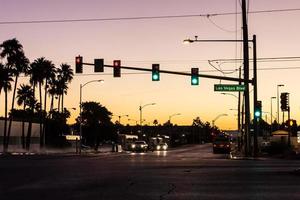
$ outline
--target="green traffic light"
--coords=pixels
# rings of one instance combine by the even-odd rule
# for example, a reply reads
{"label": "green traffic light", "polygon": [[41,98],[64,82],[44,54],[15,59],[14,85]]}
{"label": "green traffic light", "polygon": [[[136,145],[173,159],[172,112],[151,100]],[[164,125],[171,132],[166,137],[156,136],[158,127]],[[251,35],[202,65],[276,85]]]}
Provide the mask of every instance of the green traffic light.
{"label": "green traffic light", "polygon": [[254,114],[256,118],[260,118],[261,117],[261,113],[258,109],[257,112],[256,110]]}
{"label": "green traffic light", "polygon": [[199,81],[198,77],[193,77],[191,80],[191,84],[194,85],[199,85]]}
{"label": "green traffic light", "polygon": [[159,81],[159,77],[160,79],[159,74],[155,73],[154,73],[152,75],[152,81]]}

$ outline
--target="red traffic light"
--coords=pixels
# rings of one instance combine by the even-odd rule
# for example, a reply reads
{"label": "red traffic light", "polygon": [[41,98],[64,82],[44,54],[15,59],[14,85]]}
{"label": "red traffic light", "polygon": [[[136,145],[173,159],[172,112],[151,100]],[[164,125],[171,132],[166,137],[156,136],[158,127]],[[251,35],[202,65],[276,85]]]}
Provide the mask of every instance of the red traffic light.
{"label": "red traffic light", "polygon": [[75,69],[76,73],[82,73],[83,69],[83,60],[82,56],[77,56],[75,59],[76,71]]}
{"label": "red traffic light", "polygon": [[113,63],[113,76],[116,77],[121,77],[121,60],[114,60]]}

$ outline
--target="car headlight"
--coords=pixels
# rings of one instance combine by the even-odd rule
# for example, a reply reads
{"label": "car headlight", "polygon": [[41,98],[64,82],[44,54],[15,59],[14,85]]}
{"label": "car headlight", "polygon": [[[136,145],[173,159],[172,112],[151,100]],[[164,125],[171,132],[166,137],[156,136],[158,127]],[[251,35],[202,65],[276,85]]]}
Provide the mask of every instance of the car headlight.
{"label": "car headlight", "polygon": [[163,148],[165,151],[167,149],[167,145],[164,145]]}
{"label": "car headlight", "polygon": [[134,148],[137,146],[134,144],[132,144],[131,147]]}
{"label": "car headlight", "polygon": [[155,148],[158,150],[160,150],[161,147],[159,145]]}

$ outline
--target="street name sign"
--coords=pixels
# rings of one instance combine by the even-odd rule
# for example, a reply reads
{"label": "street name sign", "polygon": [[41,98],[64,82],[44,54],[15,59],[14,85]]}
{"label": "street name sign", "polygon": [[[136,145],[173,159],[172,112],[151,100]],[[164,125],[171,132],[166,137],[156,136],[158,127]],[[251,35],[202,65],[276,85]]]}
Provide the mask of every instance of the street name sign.
{"label": "street name sign", "polygon": [[240,85],[224,84],[215,84],[214,87],[214,91],[229,92],[234,92],[245,91],[245,85]]}

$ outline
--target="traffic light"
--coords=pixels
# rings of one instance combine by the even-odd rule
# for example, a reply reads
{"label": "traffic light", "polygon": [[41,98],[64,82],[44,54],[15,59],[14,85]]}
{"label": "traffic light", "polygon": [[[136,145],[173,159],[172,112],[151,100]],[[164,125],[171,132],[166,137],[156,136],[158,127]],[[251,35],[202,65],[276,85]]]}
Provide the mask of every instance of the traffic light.
{"label": "traffic light", "polygon": [[191,68],[191,85],[199,85],[199,76],[198,78],[199,73],[199,69],[197,68]]}
{"label": "traffic light", "polygon": [[83,69],[83,60],[82,56],[77,56],[75,59],[76,71],[75,69],[76,73],[82,73]]}
{"label": "traffic light", "polygon": [[254,115],[256,119],[260,119],[262,115],[262,101],[257,101],[257,103],[255,107],[255,110]]}
{"label": "traffic light", "polygon": [[159,68],[159,64],[152,64],[152,81],[159,81],[160,79]]}
{"label": "traffic light", "polygon": [[94,72],[104,72],[104,59],[94,59]]}
{"label": "traffic light", "polygon": [[113,76],[116,77],[121,77],[121,60],[114,60],[113,63]]}
{"label": "traffic light", "polygon": [[289,93],[281,93],[280,97],[281,101],[280,99],[281,106],[281,110],[284,111],[288,111],[289,107],[288,94]]}

